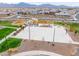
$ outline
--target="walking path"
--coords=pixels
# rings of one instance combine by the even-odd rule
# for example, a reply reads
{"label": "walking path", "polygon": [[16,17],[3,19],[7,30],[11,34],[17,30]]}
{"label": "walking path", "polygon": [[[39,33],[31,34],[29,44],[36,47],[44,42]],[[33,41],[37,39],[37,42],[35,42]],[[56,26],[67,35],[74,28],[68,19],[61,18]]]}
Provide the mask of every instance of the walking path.
{"label": "walking path", "polygon": [[45,51],[36,50],[32,51],[24,52],[13,55],[14,56],[63,56],[61,55],[56,53]]}

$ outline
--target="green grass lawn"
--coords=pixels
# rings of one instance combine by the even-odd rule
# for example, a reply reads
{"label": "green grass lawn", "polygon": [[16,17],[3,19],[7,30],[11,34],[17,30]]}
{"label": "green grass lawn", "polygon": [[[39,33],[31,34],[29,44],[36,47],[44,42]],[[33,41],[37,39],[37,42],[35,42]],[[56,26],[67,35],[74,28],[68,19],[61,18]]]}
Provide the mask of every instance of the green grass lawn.
{"label": "green grass lawn", "polygon": [[17,38],[10,38],[8,39],[2,43],[0,45],[0,53],[5,51],[9,49],[10,48],[15,48],[20,46],[22,40]]}
{"label": "green grass lawn", "polygon": [[0,40],[8,35],[14,31],[16,29],[6,28],[2,28],[4,29],[0,29]]}
{"label": "green grass lawn", "polygon": [[67,23],[67,27],[68,25],[72,31],[73,30],[75,32],[79,33],[79,24],[77,23]]}
{"label": "green grass lawn", "polygon": [[65,23],[63,22],[54,22],[54,24],[61,25],[63,26]]}
{"label": "green grass lawn", "polygon": [[74,23],[68,22],[66,23],[61,21],[61,22],[54,21],[53,23],[52,21],[52,24],[61,25],[67,27],[65,28],[70,27],[70,29],[74,31],[75,33],[75,30],[78,34],[79,32],[79,23]]}
{"label": "green grass lawn", "polygon": [[15,27],[19,27],[20,26],[12,25],[13,24],[9,21],[0,21],[0,25],[3,26]]}

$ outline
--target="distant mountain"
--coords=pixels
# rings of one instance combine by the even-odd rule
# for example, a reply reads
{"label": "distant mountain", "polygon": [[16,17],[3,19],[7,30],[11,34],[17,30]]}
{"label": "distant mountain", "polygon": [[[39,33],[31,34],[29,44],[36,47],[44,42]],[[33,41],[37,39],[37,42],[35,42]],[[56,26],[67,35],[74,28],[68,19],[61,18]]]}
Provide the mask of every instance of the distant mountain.
{"label": "distant mountain", "polygon": [[21,2],[17,4],[16,3],[15,7],[36,7],[36,5],[27,3]]}
{"label": "distant mountain", "polygon": [[[71,8],[73,7],[63,5],[59,5],[59,6],[48,4],[44,4],[38,5],[32,4],[21,2],[20,3],[14,4],[1,3],[0,4],[0,8],[12,8],[10,7],[15,8],[28,8],[32,7],[30,8],[34,7],[43,8],[43,7],[54,8]],[[77,8],[78,8],[78,7],[77,6]]]}
{"label": "distant mountain", "polygon": [[0,3],[0,6],[1,8],[6,7],[4,8],[9,7],[14,7],[16,5],[14,4],[10,4],[4,3]]}
{"label": "distant mountain", "polygon": [[58,6],[49,4],[41,4],[43,5],[39,5],[39,7],[43,7],[54,8],[71,8],[69,6],[61,5]]}
{"label": "distant mountain", "polygon": [[54,8],[58,7],[59,6],[48,4],[40,4],[42,5],[38,5],[38,7],[43,7]]}

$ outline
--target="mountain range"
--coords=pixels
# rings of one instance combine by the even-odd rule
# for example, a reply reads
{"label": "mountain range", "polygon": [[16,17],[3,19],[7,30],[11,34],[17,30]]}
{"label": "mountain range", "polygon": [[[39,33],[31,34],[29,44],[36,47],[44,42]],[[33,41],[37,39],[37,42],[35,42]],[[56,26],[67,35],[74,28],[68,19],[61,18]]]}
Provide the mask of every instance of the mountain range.
{"label": "mountain range", "polygon": [[38,8],[45,8],[43,7],[52,8],[79,8],[79,7],[74,6],[74,7],[62,5],[58,5],[57,7],[57,5],[47,4],[43,4],[37,5],[28,3],[20,2],[21,3],[14,4],[2,3],[0,3],[0,8],[33,8],[37,7]]}

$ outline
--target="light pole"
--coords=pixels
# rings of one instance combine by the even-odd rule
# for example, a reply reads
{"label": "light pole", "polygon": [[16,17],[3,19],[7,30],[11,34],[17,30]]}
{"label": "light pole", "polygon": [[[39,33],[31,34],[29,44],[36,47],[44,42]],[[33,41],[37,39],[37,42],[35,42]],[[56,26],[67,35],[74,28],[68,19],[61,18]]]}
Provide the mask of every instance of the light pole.
{"label": "light pole", "polygon": [[44,39],[46,38],[42,37],[43,42],[46,40]]}
{"label": "light pole", "polygon": [[29,24],[29,28],[28,26],[29,32],[29,41],[30,39],[30,22]]}
{"label": "light pole", "polygon": [[52,45],[54,46],[55,34],[55,25],[54,27],[53,38],[53,44]]}

